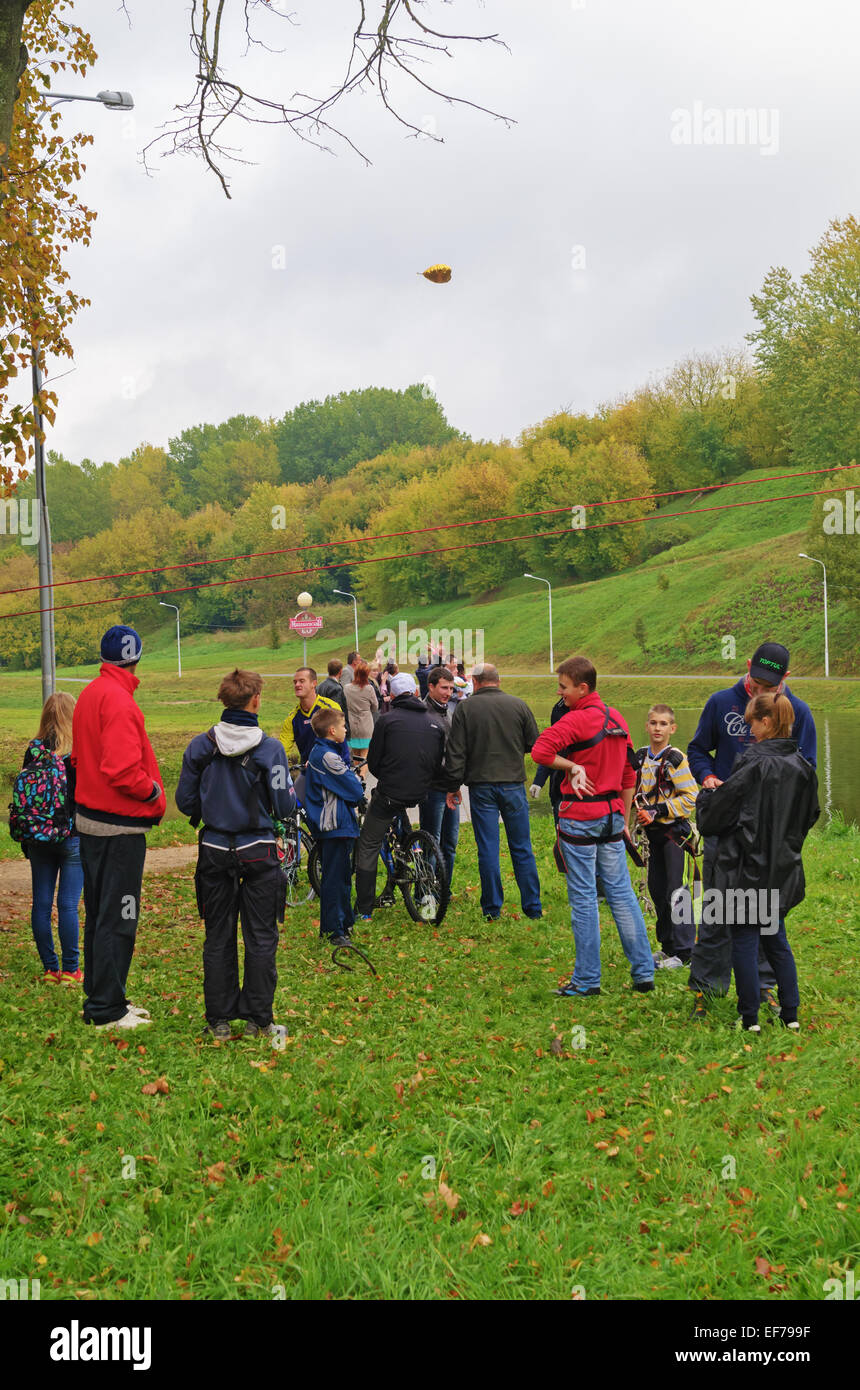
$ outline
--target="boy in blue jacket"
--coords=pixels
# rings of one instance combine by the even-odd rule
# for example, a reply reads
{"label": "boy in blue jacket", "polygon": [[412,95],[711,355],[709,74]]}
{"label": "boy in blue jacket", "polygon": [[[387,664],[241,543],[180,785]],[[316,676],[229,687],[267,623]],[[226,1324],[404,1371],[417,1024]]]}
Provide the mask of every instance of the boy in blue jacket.
{"label": "boy in blue jacket", "polygon": [[345,717],[340,709],[321,708],[312,713],[311,724],[316,740],[308,756],[305,786],[305,810],[321,849],[321,889],[320,938],[336,946],[348,945],[354,918],[351,899],[353,841],[358,838],[359,828],[354,807],[364,799],[364,788],[359,778],[348,766],[343,753],[346,736]]}
{"label": "boy in blue jacket", "polygon": [[[177,807],[196,826],[202,821],[195,881],[198,909],[205,923],[204,986],[207,1032],[217,1040],[229,1040],[231,1019],[245,1019],[245,1036],[273,1035],[282,1031],[271,1019],[277,978],[276,959],[278,924],[284,918],[286,881],[279,864],[274,820],[284,821],[295,813],[296,802],[284,748],[277,739],[265,736],[258,720],[263,680],[257,673],[236,669],[222,681],[217,698],[225,706],[221,722],[193,739],[185,751],[176,798]],[[237,926],[240,918],[244,945],[244,981],[239,989]]]}

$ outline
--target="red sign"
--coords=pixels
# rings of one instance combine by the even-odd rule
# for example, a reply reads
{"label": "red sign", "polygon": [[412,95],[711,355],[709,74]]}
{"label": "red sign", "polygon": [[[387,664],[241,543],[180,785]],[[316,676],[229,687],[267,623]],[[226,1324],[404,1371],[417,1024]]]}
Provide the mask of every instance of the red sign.
{"label": "red sign", "polygon": [[314,635],[323,626],[323,619],[309,612],[301,612],[292,617],[289,624],[290,628],[306,638]]}

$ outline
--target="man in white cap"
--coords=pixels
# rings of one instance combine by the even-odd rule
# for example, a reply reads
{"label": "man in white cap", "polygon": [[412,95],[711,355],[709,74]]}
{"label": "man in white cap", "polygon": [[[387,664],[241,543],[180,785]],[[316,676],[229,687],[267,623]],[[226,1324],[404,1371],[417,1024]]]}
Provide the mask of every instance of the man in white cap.
{"label": "man in white cap", "polygon": [[440,772],[444,755],[445,735],[441,722],[418,697],[414,677],[404,672],[390,679],[391,708],[377,719],[368,750],[368,769],[377,779],[357,844],[355,880],[356,892],[356,916],[369,920],[375,902],[377,859],[392,821],[407,809],[423,801]]}

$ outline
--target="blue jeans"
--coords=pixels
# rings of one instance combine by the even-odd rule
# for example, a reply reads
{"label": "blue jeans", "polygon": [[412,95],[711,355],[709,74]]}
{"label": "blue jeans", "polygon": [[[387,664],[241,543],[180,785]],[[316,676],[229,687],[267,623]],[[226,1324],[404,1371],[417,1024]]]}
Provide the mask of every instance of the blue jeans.
{"label": "blue jeans", "polygon": [[727,928],[731,936],[732,958],[738,1002],[738,1012],[747,1026],[757,1022],[761,987],[759,956],[761,949],[776,978],[782,1020],[787,1023],[796,1021],[799,1003],[799,995],[796,966],[792,951],[787,939],[784,919],[780,918],[778,932],[774,935],[762,934],[758,925],[735,925]]}
{"label": "blue jeans", "polygon": [[473,828],[477,849],[481,888],[481,908],[485,916],[498,917],[503,903],[503,894],[499,858],[500,845],[499,818],[501,814],[524,914],[531,917],[541,916],[540,883],[531,844],[527,798],[523,783],[479,783],[468,786]]}
{"label": "blue jeans", "polygon": [[460,817],[460,807],[456,806],[452,811],[446,804],[446,795],[444,791],[431,789],[424,801],[419,806],[419,827],[429,832],[438,841],[446,863],[449,888],[452,878],[459,833]]}
{"label": "blue jeans", "polygon": [[26,843],[31,871],[33,900],[31,918],[33,936],[44,970],[54,972],[61,970],[54,944],[51,919],[55,889],[59,875],[59,889],[57,895],[58,921],[63,970],[73,974],[79,967],[79,926],[78,907],[83,889],[83,872],[80,855],[80,843],[78,836],[71,836],[53,845],[31,840]]}
{"label": "blue jeans", "polygon": [[[575,987],[582,990],[599,987],[601,978],[599,918],[594,871],[599,873],[624,951],[631,967],[631,977],[635,984],[654,979],[654,962],[642,913],[630,882],[623,842],[619,841],[596,844],[572,844],[564,839],[559,839],[567,870],[567,884],[575,946],[575,964],[572,981]],[[569,834],[597,839],[611,823],[611,833],[616,834],[623,830],[624,816],[616,812],[594,821],[574,821],[562,818],[560,827]]]}

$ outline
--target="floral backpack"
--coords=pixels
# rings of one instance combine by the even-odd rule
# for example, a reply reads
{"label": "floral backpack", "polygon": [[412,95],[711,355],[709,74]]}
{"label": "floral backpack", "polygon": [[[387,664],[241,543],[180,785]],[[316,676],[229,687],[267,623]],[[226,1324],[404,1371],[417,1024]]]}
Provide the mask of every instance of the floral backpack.
{"label": "floral backpack", "polygon": [[9,809],[9,821],[11,838],[18,842],[33,840],[44,843],[59,843],[71,835],[66,768],[62,759],[46,747],[40,739],[34,739],[29,746],[30,760],[17,775],[13,784],[12,799]]}

